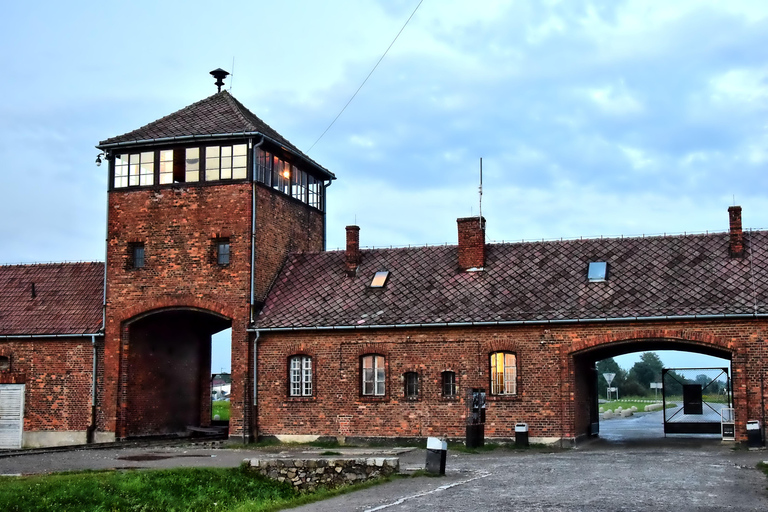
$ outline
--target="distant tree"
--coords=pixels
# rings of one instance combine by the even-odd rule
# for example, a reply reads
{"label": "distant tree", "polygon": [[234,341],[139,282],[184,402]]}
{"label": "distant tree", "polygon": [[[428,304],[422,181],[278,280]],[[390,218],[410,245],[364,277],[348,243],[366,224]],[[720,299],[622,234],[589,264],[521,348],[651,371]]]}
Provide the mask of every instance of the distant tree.
{"label": "distant tree", "polygon": [[638,396],[642,397],[648,395],[648,389],[638,382],[634,377],[630,376],[626,380],[623,385],[620,389],[621,397]]}
{"label": "distant tree", "polygon": [[651,382],[661,382],[663,364],[658,355],[654,352],[646,352],[641,355],[640,360],[632,368],[629,373],[629,378],[633,378],[642,386],[649,391]]}
{"label": "distant tree", "polygon": [[607,373],[611,373],[615,374],[611,387],[618,387],[621,394],[621,389],[626,379],[626,371],[621,368],[612,357],[597,362],[596,366],[598,383],[598,397],[603,398],[607,397],[607,382],[602,374]]}

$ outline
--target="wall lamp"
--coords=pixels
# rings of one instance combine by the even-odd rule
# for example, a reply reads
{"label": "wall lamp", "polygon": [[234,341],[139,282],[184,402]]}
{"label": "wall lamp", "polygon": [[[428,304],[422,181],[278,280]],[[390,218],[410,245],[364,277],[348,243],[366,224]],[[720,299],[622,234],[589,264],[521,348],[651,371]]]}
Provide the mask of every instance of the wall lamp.
{"label": "wall lamp", "polygon": [[102,163],[102,156],[106,157],[104,152],[100,152],[97,156],[95,162],[97,166],[100,166]]}

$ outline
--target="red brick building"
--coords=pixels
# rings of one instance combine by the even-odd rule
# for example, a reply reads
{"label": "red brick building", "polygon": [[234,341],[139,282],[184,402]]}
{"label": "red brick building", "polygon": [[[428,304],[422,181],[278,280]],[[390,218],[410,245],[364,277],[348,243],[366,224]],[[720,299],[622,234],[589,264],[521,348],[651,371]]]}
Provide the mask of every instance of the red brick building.
{"label": "red brick building", "polygon": [[401,249],[361,250],[357,226],[348,226],[346,251],[325,252],[325,189],[335,176],[305,155],[224,91],[129,133],[103,141],[98,146],[109,165],[107,263],[0,267],[0,399],[23,413],[24,445],[65,444],[174,434],[210,424],[211,334],[232,328],[232,372],[230,438],[242,440],[271,435],[282,439],[465,437],[468,389],[486,390],[486,437],[511,438],[515,422],[527,422],[532,440],[566,443],[597,432],[596,360],[642,350],[676,349],[718,356],[731,361],[737,439],[745,439],[747,419],[760,419],[767,391],[761,386],[767,367],[768,232],[743,232],[740,207],[730,207],[730,232],[717,234],[497,244],[485,243],[485,218],[458,219],[458,245]]}

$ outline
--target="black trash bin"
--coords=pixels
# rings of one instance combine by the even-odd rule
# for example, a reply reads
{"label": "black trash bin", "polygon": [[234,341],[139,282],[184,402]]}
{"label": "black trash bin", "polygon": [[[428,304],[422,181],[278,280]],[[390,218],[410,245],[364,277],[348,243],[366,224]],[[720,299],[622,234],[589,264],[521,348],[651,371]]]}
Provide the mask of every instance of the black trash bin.
{"label": "black trash bin", "polygon": [[468,424],[466,431],[466,441],[465,443],[467,448],[478,448],[484,446],[484,424],[479,423],[477,424]]}
{"label": "black trash bin", "polygon": [[747,421],[746,430],[747,428],[748,446],[750,448],[758,448],[763,446],[762,438],[762,434],[760,426],[760,422],[756,420]]}
{"label": "black trash bin", "polygon": [[437,438],[429,437],[427,441],[427,447],[426,464],[425,468],[428,473],[439,475],[445,475],[445,471],[447,452],[447,442]]}
{"label": "black trash bin", "polygon": [[518,447],[529,447],[529,442],[528,425],[525,423],[517,423],[515,426],[515,445]]}

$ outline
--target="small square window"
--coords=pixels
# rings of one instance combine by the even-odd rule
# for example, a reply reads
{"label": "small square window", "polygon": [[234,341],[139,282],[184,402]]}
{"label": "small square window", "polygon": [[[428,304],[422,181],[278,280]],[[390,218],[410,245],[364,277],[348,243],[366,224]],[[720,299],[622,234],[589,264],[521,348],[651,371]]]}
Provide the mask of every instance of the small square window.
{"label": "small square window", "polygon": [[588,269],[588,282],[603,282],[607,280],[607,262],[590,262]]}
{"label": "small square window", "polygon": [[142,268],[145,266],[145,251],[143,243],[137,243],[131,245],[131,258],[132,262],[131,266],[135,269]]}
{"label": "small square window", "polygon": [[227,240],[221,240],[217,242],[217,264],[224,266],[229,265],[230,261],[230,242]]}
{"label": "small square window", "polygon": [[389,275],[389,271],[379,271],[376,272],[370,285],[371,288],[381,288],[385,285]]}

